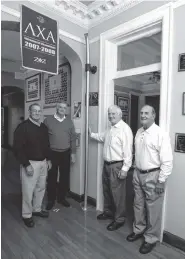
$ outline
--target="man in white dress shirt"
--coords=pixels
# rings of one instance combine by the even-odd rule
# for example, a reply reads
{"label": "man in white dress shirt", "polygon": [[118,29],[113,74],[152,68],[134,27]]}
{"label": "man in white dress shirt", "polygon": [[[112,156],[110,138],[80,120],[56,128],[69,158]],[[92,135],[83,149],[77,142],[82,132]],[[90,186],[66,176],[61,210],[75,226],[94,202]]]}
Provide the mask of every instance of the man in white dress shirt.
{"label": "man in white dress shirt", "polygon": [[145,254],[149,253],[160,239],[161,229],[161,220],[165,187],[166,181],[172,170],[172,160],[173,162],[170,140],[168,135],[162,131],[160,127],[155,124],[155,111],[153,107],[146,105],[141,110],[140,117],[143,127],[138,130],[135,139],[135,165],[136,165],[133,178],[133,184],[135,193],[134,206],[134,210],[135,218],[133,226],[133,232],[127,238],[128,242],[132,242],[143,236],[144,236],[144,241],[140,248],[140,253]]}
{"label": "man in white dress shirt", "polygon": [[113,231],[123,226],[125,219],[125,208],[126,186],[126,179],[127,173],[132,164],[132,154],[133,136],[132,132],[130,128],[122,119],[122,112],[119,107],[114,105],[108,109],[108,118],[112,126],[105,132],[100,134],[96,133],[92,133],[90,128],[89,131],[90,137],[100,142],[104,142],[104,149],[103,153],[104,163],[102,178],[104,199],[104,211],[102,214],[98,215],[97,219],[101,220],[110,219],[114,220],[109,224],[107,228],[109,231]]}

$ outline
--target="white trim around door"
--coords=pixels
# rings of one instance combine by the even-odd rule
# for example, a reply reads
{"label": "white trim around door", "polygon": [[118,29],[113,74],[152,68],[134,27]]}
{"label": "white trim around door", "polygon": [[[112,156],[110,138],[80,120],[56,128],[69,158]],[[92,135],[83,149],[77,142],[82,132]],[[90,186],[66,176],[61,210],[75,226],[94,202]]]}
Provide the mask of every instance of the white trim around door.
{"label": "white trim around door", "polygon": [[[166,131],[169,131],[169,124],[170,126],[169,116],[167,116],[167,112],[170,106],[170,101],[171,97],[170,93],[171,89],[169,86],[170,74],[171,67],[169,57],[171,43],[172,37],[170,31],[172,25],[170,21],[171,13],[171,5],[166,5],[166,6],[141,16],[107,32],[104,32],[100,37],[100,64],[99,91],[100,95],[99,104],[98,132],[102,132],[105,131],[108,125],[107,111],[109,106],[114,104],[114,83],[113,79],[134,74],[130,71],[117,71],[117,49],[121,42],[128,42],[128,36],[130,42],[131,36],[135,41],[135,34],[137,31],[137,39],[140,32],[143,34],[144,31],[149,34],[151,30],[156,31],[156,28],[160,25],[162,29],[162,41],[161,64],[156,64],[148,66],[150,71],[161,70],[162,78],[161,77],[160,108],[160,127]],[[102,183],[101,179],[103,162],[102,157],[102,145],[98,144],[97,165],[97,210],[103,210],[102,187]],[[142,68],[135,68],[134,73],[140,74],[143,70],[145,74],[148,68],[144,67]],[[164,214],[163,212],[162,233],[164,228]]]}

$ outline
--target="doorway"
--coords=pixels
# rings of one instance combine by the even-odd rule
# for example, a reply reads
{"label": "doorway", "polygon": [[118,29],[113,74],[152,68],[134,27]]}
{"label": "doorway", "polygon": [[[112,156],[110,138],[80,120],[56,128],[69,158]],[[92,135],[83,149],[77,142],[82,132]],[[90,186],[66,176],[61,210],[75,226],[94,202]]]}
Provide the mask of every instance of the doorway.
{"label": "doorway", "polygon": [[[171,61],[169,58],[169,51],[172,45],[172,37],[170,33],[170,9],[168,6],[160,11],[153,11],[117,27],[109,31],[102,34],[100,38],[100,74],[99,83],[100,87],[99,92],[100,96],[106,96],[106,98],[101,98],[99,104],[99,111],[98,132],[104,132],[108,125],[107,111],[109,106],[114,103],[114,88],[115,80],[122,78],[145,74],[149,73],[153,73],[157,71],[161,71],[160,86],[160,106],[159,125],[163,130],[168,131],[169,129],[169,117],[166,113],[170,106],[170,100],[171,86],[169,86],[171,67]],[[146,64],[136,64],[133,66],[133,61],[131,60],[128,67],[118,67],[120,56],[118,55],[119,46],[128,44],[140,39],[148,37],[161,32],[161,62],[157,58]],[[102,210],[103,208],[101,173],[103,161],[102,160],[102,146],[98,144],[97,165],[97,210]],[[163,215],[162,230],[164,226],[164,213]],[[149,43],[148,50],[150,47]]]}
{"label": "doorway", "polygon": [[[140,121],[140,109],[146,104],[150,105],[155,109],[156,115],[155,123],[159,126],[160,106],[160,71],[155,71],[153,72],[138,75],[134,75],[129,77],[125,77],[117,79],[114,79],[114,103],[118,105],[122,110],[122,114],[123,114],[122,118],[131,128],[134,138],[137,131],[141,126]],[[120,99],[128,103],[128,107],[125,111],[121,104]],[[158,75],[157,78],[153,75]]]}

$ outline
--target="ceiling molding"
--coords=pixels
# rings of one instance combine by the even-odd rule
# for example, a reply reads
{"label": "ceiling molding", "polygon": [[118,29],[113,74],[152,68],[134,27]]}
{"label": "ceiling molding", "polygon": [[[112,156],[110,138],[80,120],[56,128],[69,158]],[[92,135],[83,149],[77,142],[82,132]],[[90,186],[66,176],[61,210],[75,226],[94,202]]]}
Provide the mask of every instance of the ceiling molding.
{"label": "ceiling molding", "polygon": [[76,24],[83,28],[88,29],[92,28],[111,18],[132,7],[140,3],[145,0],[107,0],[101,1],[97,0],[88,6],[82,3],[78,0],[59,0],[45,1],[27,0],[36,5],[53,12],[61,16],[67,20]]}
{"label": "ceiling molding", "polygon": [[[144,1],[145,0],[117,0],[120,1],[115,4],[117,5],[115,5],[109,9],[106,7],[107,8],[101,15],[93,17],[89,22],[88,25],[88,29],[90,29],[96,26],[97,26],[107,20],[112,18],[117,15],[140,3]],[[105,5],[108,6],[108,4]]]}
{"label": "ceiling molding", "polygon": [[13,9],[8,7],[1,4],[1,11],[9,14],[18,18],[20,18],[20,12],[17,11]]}
{"label": "ceiling molding", "polygon": [[[62,40],[62,36],[64,36],[78,42],[85,44],[85,39],[83,39],[67,32],[63,30],[59,29],[59,36]],[[13,9],[3,5],[1,5],[1,11],[5,12],[5,13],[9,14],[18,18],[20,18],[20,12],[17,11]]]}

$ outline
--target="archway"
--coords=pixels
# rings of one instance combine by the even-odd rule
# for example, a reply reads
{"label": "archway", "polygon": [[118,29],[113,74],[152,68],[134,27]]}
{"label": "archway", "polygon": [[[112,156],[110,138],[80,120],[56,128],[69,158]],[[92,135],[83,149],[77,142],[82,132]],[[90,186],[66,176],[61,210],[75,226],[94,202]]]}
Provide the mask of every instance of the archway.
{"label": "archway", "polygon": [[[80,139],[81,144],[77,152],[77,160],[75,166],[71,168],[71,172],[73,176],[73,179],[71,179],[70,187],[71,191],[80,195],[83,194],[83,181],[84,167],[83,169],[84,157],[83,152],[84,141],[82,137],[84,132],[84,115],[85,81],[85,77],[82,71],[85,65],[85,46],[80,49],[76,42],[69,39],[63,36],[60,36],[59,45],[59,52],[61,59],[66,58],[70,64],[71,68],[71,116],[73,116],[73,112],[74,110],[73,105],[74,101],[81,101],[83,105],[82,106],[81,119],[74,121],[75,126],[81,134]],[[20,77],[22,73],[23,77],[22,76],[23,83],[26,77],[33,74],[33,71],[27,71],[22,68],[21,67],[20,39],[20,22],[14,21],[1,21],[2,32],[4,33],[3,38],[9,34],[9,37],[12,33],[13,37],[6,40],[6,44],[3,46],[9,49],[6,51],[7,57],[6,59],[2,60],[2,69],[4,69],[11,66],[13,72],[20,72],[16,74]],[[24,102],[24,115],[26,119],[28,116],[28,107],[31,103]],[[43,109],[44,115],[53,114],[54,108]],[[20,57],[14,62],[12,62],[11,53],[16,55]],[[43,97],[38,101],[43,107]],[[10,46],[13,42],[13,47]],[[17,67],[15,66],[15,62],[17,65]]]}

